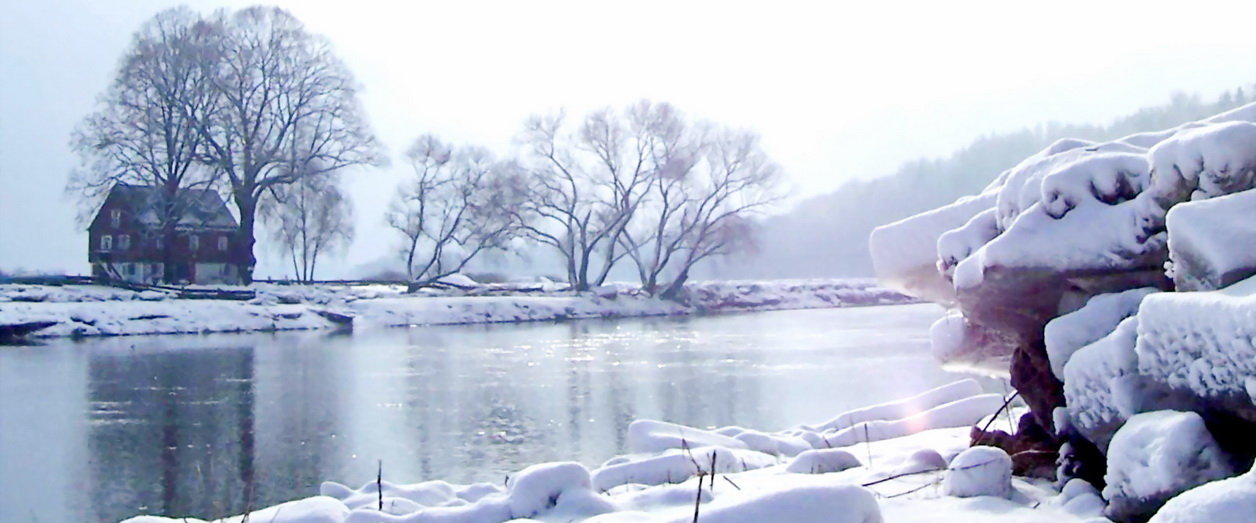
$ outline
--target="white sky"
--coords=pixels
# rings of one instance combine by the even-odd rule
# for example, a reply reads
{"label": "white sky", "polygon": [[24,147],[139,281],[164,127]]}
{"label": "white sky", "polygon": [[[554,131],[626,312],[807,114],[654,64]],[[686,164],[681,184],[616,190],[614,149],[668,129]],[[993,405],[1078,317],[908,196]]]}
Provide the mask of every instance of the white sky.
{"label": "white sky", "polygon": [[[353,172],[349,186],[359,213],[358,240],[345,258],[329,264],[325,277],[392,252],[393,237],[384,229],[382,213],[405,169],[399,153],[419,134],[432,131],[452,141],[479,143],[505,153],[526,115],[565,106],[572,113],[647,97],[671,102],[691,114],[761,132],[767,149],[792,177],[800,197],[832,190],[847,180],[891,174],[899,163],[924,155],[942,155],[984,133],[1011,130],[1048,121],[1103,122],[1146,105],[1164,102],[1174,90],[1207,95],[1256,81],[1256,1],[1131,2],[665,2],[412,2],[373,0],[280,1],[313,31],[327,35],[363,85],[366,110],[395,162],[390,169]],[[152,0],[0,0],[0,268],[86,271],[85,234],[75,220],[74,201],[61,193],[76,158],[68,148],[69,133],[104,90],[132,33],[152,14],[175,3]],[[186,3],[201,11],[249,2],[192,0]],[[263,263],[258,276],[281,276],[277,267]]]}

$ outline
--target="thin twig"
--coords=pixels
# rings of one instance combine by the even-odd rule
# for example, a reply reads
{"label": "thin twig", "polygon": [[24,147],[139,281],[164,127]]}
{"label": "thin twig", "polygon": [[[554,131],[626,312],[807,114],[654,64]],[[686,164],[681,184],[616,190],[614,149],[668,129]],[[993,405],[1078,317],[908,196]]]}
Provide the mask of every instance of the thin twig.
{"label": "thin twig", "polygon": [[1019,391],[1015,391],[1009,396],[1008,396],[1002,405],[994,414],[981,430],[977,440],[974,443],[974,445],[979,444],[982,442],[989,428],[995,419],[997,419],[1000,413],[1009,406],[1012,401],[1019,395]]}
{"label": "thin twig", "polygon": [[382,459],[378,460],[377,479],[378,505],[378,510],[382,512],[384,508],[383,504],[382,481]]}

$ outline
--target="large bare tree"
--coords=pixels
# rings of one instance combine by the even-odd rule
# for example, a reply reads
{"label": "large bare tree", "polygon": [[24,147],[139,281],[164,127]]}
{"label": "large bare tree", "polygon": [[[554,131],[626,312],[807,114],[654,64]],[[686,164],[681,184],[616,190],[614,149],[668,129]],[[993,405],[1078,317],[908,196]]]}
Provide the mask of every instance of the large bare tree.
{"label": "large bare tree", "polygon": [[485,252],[508,250],[512,241],[521,233],[518,215],[512,211],[521,205],[522,178],[515,163],[496,161],[491,153],[481,147],[452,147],[433,135],[424,135],[417,139],[407,151],[406,156],[414,171],[414,177],[403,182],[387,214],[387,223],[404,237],[402,253],[410,280],[419,284],[430,283],[461,271],[474,259]]}
{"label": "large bare tree", "polygon": [[216,36],[215,45],[205,51],[218,59],[202,63],[221,106],[207,118],[197,120],[197,128],[204,143],[202,159],[220,172],[230,184],[232,198],[239,214],[237,241],[240,270],[247,284],[252,278],[255,221],[258,204],[272,187],[293,183],[305,176],[317,176],[359,165],[378,165],[386,163],[357,98],[358,86],[347,66],[334,55],[331,44],[322,37],[310,33],[287,11],[272,7],[253,7],[234,12],[218,11],[208,23]]}
{"label": "large bare tree", "polygon": [[313,282],[319,256],[347,247],[353,238],[353,209],[351,203],[345,196],[340,187],[335,172],[316,176],[302,176],[294,183],[274,186],[259,208],[261,216],[267,222],[277,249],[288,256],[293,268],[294,278],[303,282]]}
{"label": "large bare tree", "polygon": [[645,292],[671,299],[679,296],[692,268],[704,259],[732,253],[753,243],[753,216],[783,198],[783,174],[762,149],[757,134],[707,124],[690,128],[690,138],[682,141],[688,145],[682,148],[665,149],[661,152],[673,158],[651,178],[645,204],[628,229],[618,239],[636,266]]}
{"label": "large bare tree", "polygon": [[[80,166],[71,175],[67,190],[84,202],[84,217],[90,215],[114,185],[125,184],[155,188],[144,202],[135,202],[145,219],[154,218],[156,234],[139,240],[144,243],[160,241],[169,246],[173,245],[177,226],[191,215],[189,211],[201,202],[200,193],[214,187],[215,173],[199,163],[202,136],[195,123],[217,110],[218,101],[202,64],[213,57],[209,50],[210,33],[198,14],[181,6],[160,12],[142,26],[122,58],[113,82],[99,100],[99,108],[80,123],[72,135],[71,146],[80,156]],[[173,249],[163,249],[167,256],[162,279],[168,282],[174,280]]]}
{"label": "large bare tree", "polygon": [[519,211],[531,238],[557,252],[564,263],[568,281],[577,291],[603,284],[616,263],[627,254],[620,248],[620,237],[646,197],[650,181],[662,169],[675,167],[664,163],[671,158],[659,152],[669,147],[680,147],[683,124],[674,108],[668,104],[642,101],[622,111],[603,109],[587,115],[576,129],[567,128],[564,114],[530,117],[519,139],[526,147],[529,175],[529,194]]}

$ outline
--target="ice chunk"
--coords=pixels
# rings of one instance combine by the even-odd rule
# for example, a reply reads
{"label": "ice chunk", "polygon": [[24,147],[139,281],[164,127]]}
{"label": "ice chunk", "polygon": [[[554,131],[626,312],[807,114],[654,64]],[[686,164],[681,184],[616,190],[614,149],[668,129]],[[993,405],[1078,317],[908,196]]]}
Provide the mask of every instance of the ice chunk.
{"label": "ice chunk", "polygon": [[999,448],[986,446],[976,446],[962,452],[951,461],[944,478],[943,489],[944,495],[960,497],[990,496],[1010,498],[1013,491],[1011,483],[1012,475],[1012,461],[1006,452]]}
{"label": "ice chunk", "polygon": [[1139,318],[1135,316],[1123,320],[1111,334],[1075,352],[1064,368],[1064,392],[1070,418],[1070,426],[1102,449],[1106,449],[1112,433],[1125,419],[1115,400],[1116,394],[1114,389],[1125,384],[1122,380],[1128,379],[1137,373],[1137,362],[1135,354],[1136,335]]}
{"label": "ice chunk", "polygon": [[1159,290],[1154,288],[1140,288],[1118,293],[1097,295],[1089,299],[1082,308],[1059,317],[1049,322],[1044,331],[1046,349],[1051,363],[1052,370],[1057,378],[1064,379],[1064,367],[1073,353],[1085,346],[1095,342],[1112,332],[1121,321],[1135,314],[1144,297]]}
{"label": "ice chunk", "polygon": [[1178,204],[1170,209],[1167,216],[1168,244],[1172,266],[1172,277],[1178,291],[1216,290],[1256,274],[1256,189],[1243,192],[1201,201]]}
{"label": "ice chunk", "polygon": [[1206,428],[1203,419],[1194,412],[1158,411],[1134,415],[1114,435],[1107,453],[1108,465],[1103,496],[1109,503],[1106,516],[1119,520],[1147,518],[1171,497],[1204,483],[1235,474],[1225,455]]}

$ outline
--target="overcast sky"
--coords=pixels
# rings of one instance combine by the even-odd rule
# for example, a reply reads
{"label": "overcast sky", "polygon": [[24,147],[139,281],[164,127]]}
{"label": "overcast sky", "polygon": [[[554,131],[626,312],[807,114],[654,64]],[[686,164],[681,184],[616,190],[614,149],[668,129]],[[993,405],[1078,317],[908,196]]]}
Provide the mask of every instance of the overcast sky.
{"label": "overcast sky", "polygon": [[[349,185],[358,213],[358,242],[323,277],[392,252],[393,239],[383,227],[382,213],[406,167],[398,155],[418,134],[432,132],[459,143],[477,143],[505,152],[525,116],[561,107],[575,112],[647,98],[671,102],[692,115],[759,131],[769,152],[791,176],[799,196],[833,190],[847,180],[887,175],[901,162],[924,155],[942,155],[984,133],[1011,130],[1048,121],[1103,122],[1184,91],[1212,97],[1226,89],[1256,82],[1256,3],[1250,0],[1173,2],[755,2],[521,2],[306,0],[280,2],[313,30],[329,37],[364,87],[363,101],[375,129],[395,160],[392,169],[351,172]],[[152,14],[178,3],[153,0],[0,0],[0,268],[86,272],[85,228],[75,221],[75,201],[62,193],[67,176],[77,160],[67,146],[71,130],[104,91],[133,32]],[[253,2],[185,1],[201,12]],[[280,276],[277,266],[263,261],[257,276]]]}

